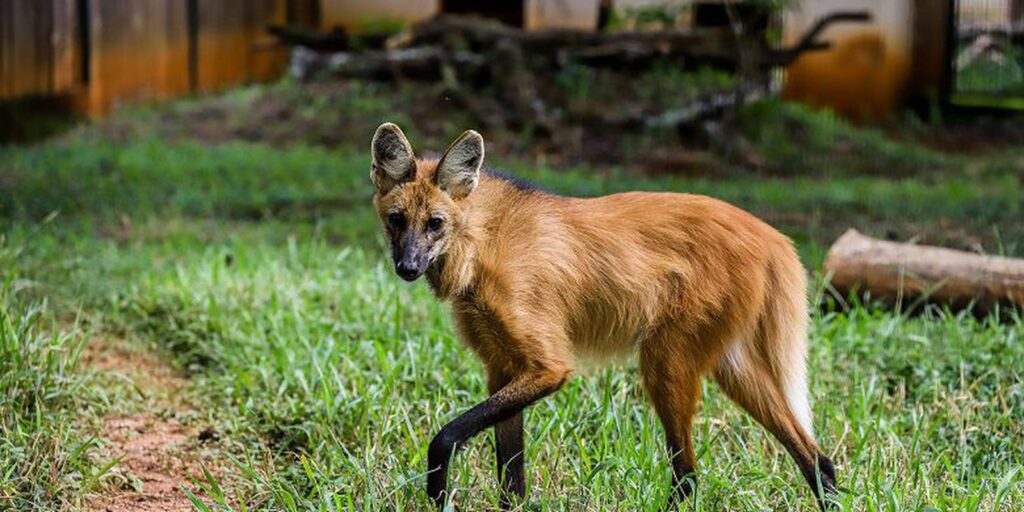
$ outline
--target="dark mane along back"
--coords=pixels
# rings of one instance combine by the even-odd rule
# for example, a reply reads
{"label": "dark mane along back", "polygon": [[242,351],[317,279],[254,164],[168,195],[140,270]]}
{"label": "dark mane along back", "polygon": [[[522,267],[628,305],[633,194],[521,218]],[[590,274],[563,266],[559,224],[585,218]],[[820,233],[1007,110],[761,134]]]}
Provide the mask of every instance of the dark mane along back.
{"label": "dark mane along back", "polygon": [[539,186],[530,181],[503,171],[491,169],[482,169],[483,173],[490,177],[504,181],[508,183],[518,190],[533,192],[545,192]]}

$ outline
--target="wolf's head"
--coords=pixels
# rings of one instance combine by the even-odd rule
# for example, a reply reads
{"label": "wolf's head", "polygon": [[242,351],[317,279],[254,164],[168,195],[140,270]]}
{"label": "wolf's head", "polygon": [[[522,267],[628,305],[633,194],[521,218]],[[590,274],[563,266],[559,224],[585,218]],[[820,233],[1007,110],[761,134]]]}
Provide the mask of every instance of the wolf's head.
{"label": "wolf's head", "polygon": [[396,273],[406,281],[414,281],[426,272],[431,263],[446,252],[453,237],[465,222],[464,200],[477,186],[484,155],[483,136],[472,130],[466,131],[451,144],[439,161],[418,161],[407,138],[396,124],[386,123],[377,128],[371,143],[372,163],[370,176],[377,189],[373,200],[391,247]]}

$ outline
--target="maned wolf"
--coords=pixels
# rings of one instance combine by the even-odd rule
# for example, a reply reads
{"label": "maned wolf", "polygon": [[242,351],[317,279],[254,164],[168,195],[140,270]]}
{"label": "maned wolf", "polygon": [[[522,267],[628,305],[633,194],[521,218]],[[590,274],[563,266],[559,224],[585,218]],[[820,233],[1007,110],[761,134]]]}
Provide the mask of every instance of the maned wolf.
{"label": "maned wolf", "polygon": [[637,352],[643,385],[663,425],[674,474],[673,502],[692,493],[695,462],[690,423],[700,401],[701,377],[708,375],[787,448],[823,506],[836,485],[833,465],[814,441],[805,366],[808,315],[804,271],[790,240],[749,213],[712,198],[688,194],[631,192],[593,198],[570,198],[539,191],[511,178],[481,170],[485,148],[480,133],[466,130],[438,160],[417,159],[400,127],[387,122],[378,128],[372,140],[372,180],[377,189],[373,200],[389,241],[397,275],[410,282],[425,274],[437,298],[450,302],[461,339],[486,366],[490,396],[442,428],[429,445],[427,492],[437,506],[446,503],[448,463],[456,448],[483,430],[494,426],[499,477],[503,486],[503,507],[525,494],[522,410],[560,388],[573,373],[579,359]]}

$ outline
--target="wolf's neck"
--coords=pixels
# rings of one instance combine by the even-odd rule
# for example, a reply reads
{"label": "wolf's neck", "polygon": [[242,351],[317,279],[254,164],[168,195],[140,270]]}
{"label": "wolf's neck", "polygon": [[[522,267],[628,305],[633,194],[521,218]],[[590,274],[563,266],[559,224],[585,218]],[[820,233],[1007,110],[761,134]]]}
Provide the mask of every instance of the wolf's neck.
{"label": "wolf's neck", "polygon": [[461,241],[454,243],[447,253],[438,258],[428,269],[426,276],[429,284],[435,294],[439,299],[446,300],[461,296],[471,289],[477,274],[476,269],[476,248],[474,243]]}
{"label": "wolf's neck", "polygon": [[443,300],[456,298],[470,291],[480,275],[478,252],[492,243],[491,237],[496,236],[494,224],[508,215],[510,207],[524,199],[523,194],[529,194],[506,179],[484,174],[477,188],[466,199],[467,221],[444,255],[437,260],[428,270],[427,279],[436,296]]}

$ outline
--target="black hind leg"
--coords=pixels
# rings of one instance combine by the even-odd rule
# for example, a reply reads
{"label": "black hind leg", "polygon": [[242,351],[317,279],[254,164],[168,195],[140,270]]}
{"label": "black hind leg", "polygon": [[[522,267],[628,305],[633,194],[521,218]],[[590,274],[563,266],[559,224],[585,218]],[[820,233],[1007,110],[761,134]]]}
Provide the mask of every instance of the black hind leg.
{"label": "black hind leg", "polygon": [[836,494],[836,477],[833,463],[828,457],[819,452],[816,457],[815,466],[808,464],[806,468],[801,465],[801,470],[812,489],[822,510],[829,510],[835,508],[833,502],[829,499]]}

